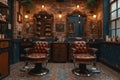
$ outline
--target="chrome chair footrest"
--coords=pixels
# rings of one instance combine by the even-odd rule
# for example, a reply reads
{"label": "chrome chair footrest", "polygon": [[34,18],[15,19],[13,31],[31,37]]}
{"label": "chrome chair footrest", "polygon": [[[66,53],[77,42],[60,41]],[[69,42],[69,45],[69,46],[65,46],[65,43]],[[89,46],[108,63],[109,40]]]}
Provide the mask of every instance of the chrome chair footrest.
{"label": "chrome chair footrest", "polygon": [[30,70],[31,69],[27,66],[25,66],[21,68],[20,71],[25,72]]}
{"label": "chrome chair footrest", "polygon": [[90,76],[94,73],[90,70],[87,70],[83,71],[78,68],[75,69],[74,70],[73,68],[72,73],[78,76]]}
{"label": "chrome chair footrest", "polygon": [[92,67],[91,71],[92,69],[92,72],[96,73],[100,73],[101,71],[95,67]]}
{"label": "chrome chair footrest", "polygon": [[45,68],[41,68],[40,70],[34,69],[30,70],[29,73],[29,74],[33,75],[37,75],[41,76],[46,74],[50,71],[49,70]]}

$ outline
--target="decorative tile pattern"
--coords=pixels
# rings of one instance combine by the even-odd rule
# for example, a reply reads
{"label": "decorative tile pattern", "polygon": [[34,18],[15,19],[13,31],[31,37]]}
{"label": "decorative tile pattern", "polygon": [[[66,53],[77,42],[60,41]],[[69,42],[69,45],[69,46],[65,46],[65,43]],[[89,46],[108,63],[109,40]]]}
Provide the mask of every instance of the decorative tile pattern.
{"label": "decorative tile pattern", "polygon": [[[6,78],[2,80],[116,80],[114,79],[110,76],[109,75],[107,72],[102,71],[102,72],[98,74],[94,74],[90,77],[83,77],[77,76],[71,73],[73,72],[71,71],[74,67],[72,63],[48,63],[48,64],[47,68],[51,71],[49,73],[43,76],[36,76],[30,75],[26,72],[20,72],[20,71],[19,69],[24,65],[23,62],[22,62],[15,64],[11,66],[11,68],[10,75]],[[34,66],[30,64],[29,66],[32,67]]]}

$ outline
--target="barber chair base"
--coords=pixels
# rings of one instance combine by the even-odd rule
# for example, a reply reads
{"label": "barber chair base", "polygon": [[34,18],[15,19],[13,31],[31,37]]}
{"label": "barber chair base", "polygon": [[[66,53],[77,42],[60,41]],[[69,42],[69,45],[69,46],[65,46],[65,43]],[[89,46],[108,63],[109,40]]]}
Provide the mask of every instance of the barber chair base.
{"label": "barber chair base", "polygon": [[93,73],[100,73],[101,71],[95,67],[91,67],[93,68],[91,69]]}
{"label": "barber chair base", "polygon": [[86,69],[85,71],[78,69],[80,68],[76,68],[72,70],[72,73],[78,76],[91,76],[93,74],[92,71]]}
{"label": "barber chair base", "polygon": [[25,66],[21,68],[20,71],[25,72],[30,70],[28,66]]}
{"label": "barber chair base", "polygon": [[73,74],[81,76],[90,76],[94,73],[92,71],[87,69],[86,64],[79,64],[79,68],[76,68],[72,70]]}
{"label": "barber chair base", "polygon": [[37,70],[33,69],[29,71],[29,74],[33,75],[37,75],[41,76],[46,74],[50,71],[48,69],[44,68],[40,69],[42,70]]}
{"label": "barber chair base", "polygon": [[41,63],[36,63],[35,68],[31,69],[29,72],[29,74],[33,75],[37,75],[41,76],[46,74],[50,71],[46,68],[43,68]]}

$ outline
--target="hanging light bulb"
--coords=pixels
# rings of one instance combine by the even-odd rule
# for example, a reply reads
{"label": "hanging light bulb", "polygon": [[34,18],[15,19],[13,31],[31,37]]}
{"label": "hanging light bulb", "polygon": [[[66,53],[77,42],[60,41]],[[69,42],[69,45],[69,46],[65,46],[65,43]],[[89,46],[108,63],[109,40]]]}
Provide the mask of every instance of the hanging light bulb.
{"label": "hanging light bulb", "polygon": [[59,11],[59,18],[62,18],[62,13],[63,12]]}
{"label": "hanging light bulb", "polygon": [[26,20],[27,18],[28,20],[29,16],[27,14],[24,16]]}
{"label": "hanging light bulb", "polygon": [[59,14],[59,18],[62,18],[62,16],[63,15]]}
{"label": "hanging light bulb", "polygon": [[79,8],[79,5],[75,6],[78,8]]}
{"label": "hanging light bulb", "polygon": [[42,5],[42,9],[46,8],[45,7],[45,5]]}
{"label": "hanging light bulb", "polygon": [[93,17],[94,19],[98,16],[94,14]]}

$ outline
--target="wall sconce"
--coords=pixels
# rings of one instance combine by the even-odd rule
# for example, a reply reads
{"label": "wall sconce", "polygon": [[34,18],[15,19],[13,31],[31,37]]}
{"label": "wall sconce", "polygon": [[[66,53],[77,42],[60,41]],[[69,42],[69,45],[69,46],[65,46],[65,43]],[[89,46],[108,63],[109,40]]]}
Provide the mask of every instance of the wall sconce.
{"label": "wall sconce", "polygon": [[75,6],[78,8],[81,6],[77,5]]}
{"label": "wall sconce", "polygon": [[29,17],[27,14],[23,17],[26,19],[30,18]]}
{"label": "wall sconce", "polygon": [[94,19],[98,16],[94,14],[93,17]]}
{"label": "wall sconce", "polygon": [[42,9],[46,8],[45,7],[45,5],[42,5]]}
{"label": "wall sconce", "polygon": [[62,13],[63,12],[59,11],[59,18],[62,18]]}

